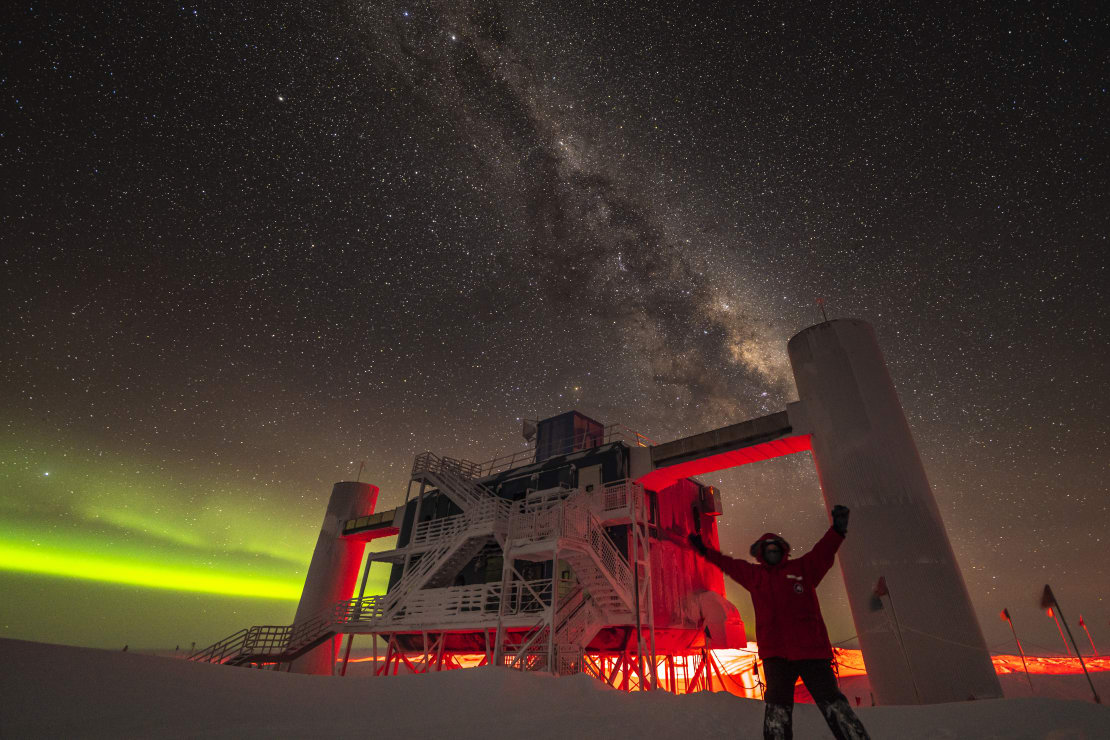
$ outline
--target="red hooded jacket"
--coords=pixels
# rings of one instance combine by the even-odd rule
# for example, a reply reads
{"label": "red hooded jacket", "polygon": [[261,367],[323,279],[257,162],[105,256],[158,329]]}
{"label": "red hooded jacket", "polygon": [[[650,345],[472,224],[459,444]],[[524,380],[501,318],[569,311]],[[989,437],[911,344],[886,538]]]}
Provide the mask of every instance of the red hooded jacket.
{"label": "red hooded jacket", "polygon": [[[729,557],[712,548],[708,549],[705,558],[750,592],[755,611],[756,635],[760,658],[779,657],[790,660],[832,659],[832,650],[815,591],[816,587],[831,567],[844,537],[830,528],[810,552],[796,559],[790,559],[787,552],[779,564],[772,566],[762,562],[758,565]],[[770,533],[759,539],[779,539]]]}

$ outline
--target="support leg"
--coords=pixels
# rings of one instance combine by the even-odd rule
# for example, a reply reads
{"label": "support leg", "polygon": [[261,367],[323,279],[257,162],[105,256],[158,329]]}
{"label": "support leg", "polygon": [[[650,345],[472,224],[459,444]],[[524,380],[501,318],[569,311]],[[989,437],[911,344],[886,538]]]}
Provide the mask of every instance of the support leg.
{"label": "support leg", "polygon": [[347,646],[342,664],[340,675],[345,677],[350,657],[354,637],[354,633],[350,633],[348,636]]}

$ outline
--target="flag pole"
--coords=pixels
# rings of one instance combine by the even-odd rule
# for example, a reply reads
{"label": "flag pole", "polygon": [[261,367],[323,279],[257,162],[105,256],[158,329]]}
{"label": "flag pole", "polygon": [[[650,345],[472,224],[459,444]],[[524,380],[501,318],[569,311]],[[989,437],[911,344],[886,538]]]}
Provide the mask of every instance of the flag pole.
{"label": "flag pole", "polygon": [[1049,601],[1056,607],[1055,611],[1060,614],[1060,619],[1067,630],[1068,636],[1070,638],[1081,666],[1090,686],[1096,704],[1101,704],[1101,700],[1088,673],[1084,662],[1080,654],[1071,631],[1055,597],[1047,583],[1046,583],[1042,598],[1042,603]]}
{"label": "flag pole", "polygon": [[1012,619],[1008,611],[1008,608],[1004,608],[1002,612],[1002,617],[1010,626],[1022,660],[1023,666],[1032,695],[1034,692],[1030,675],[1027,667],[1026,660],[1023,648],[1016,634],[1016,630],[1012,622]]}
{"label": "flag pole", "polygon": [[1099,657],[1099,655],[1089,631],[1085,622],[1081,614],[1079,617],[1079,624],[1083,628],[1087,635],[1092,648],[1092,650],[1094,657]]}
{"label": "flag pole", "polygon": [[875,590],[876,595],[880,597],[885,594],[889,600],[899,642],[911,681],[918,703],[922,703],[920,693],[905,646],[891,592],[885,580],[885,577],[881,576]]}
{"label": "flag pole", "polygon": [[1052,616],[1057,625],[1060,636],[1065,647],[1066,656],[1071,657],[1071,649],[1069,646],[1059,619],[1056,614],[1056,610],[1051,606],[1048,606],[1048,612],[1049,616]]}

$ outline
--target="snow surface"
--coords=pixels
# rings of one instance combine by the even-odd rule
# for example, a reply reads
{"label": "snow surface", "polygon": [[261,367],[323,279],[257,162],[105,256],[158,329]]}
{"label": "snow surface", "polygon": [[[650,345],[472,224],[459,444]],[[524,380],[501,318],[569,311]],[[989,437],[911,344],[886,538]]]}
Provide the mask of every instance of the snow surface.
{"label": "snow surface", "polygon": [[[663,692],[625,694],[583,676],[562,678],[488,668],[383,678],[319,677],[200,664],[163,657],[0,639],[0,738],[150,737],[167,738],[383,737],[388,738],[444,737],[460,740],[502,738],[680,738],[690,740],[761,738],[763,703],[722,693],[675,696]],[[1033,698],[925,706],[863,707],[857,711],[874,739],[1031,738],[1064,739],[1110,738],[1110,708],[1083,701]],[[795,738],[831,737],[814,705],[795,707]]]}

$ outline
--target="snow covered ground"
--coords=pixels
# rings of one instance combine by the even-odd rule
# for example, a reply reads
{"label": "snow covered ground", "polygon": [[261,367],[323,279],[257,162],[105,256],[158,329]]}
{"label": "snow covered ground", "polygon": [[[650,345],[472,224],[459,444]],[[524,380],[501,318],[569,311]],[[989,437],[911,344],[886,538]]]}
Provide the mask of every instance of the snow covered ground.
{"label": "snow covered ground", "polygon": [[[161,657],[0,639],[0,738],[146,737],[173,738],[193,737],[260,738],[290,737],[501,738],[675,738],[703,740],[760,737],[763,703],[722,693],[675,696],[661,692],[626,694],[612,690],[585,676],[562,678],[487,668],[425,675],[382,678],[329,678],[197,664]],[[1083,701],[1038,697],[915,707],[862,707],[858,712],[874,738],[1042,738],[1054,740],[1110,737],[1110,708]],[[798,705],[795,711],[795,738],[831,737],[813,705]],[[1096,685],[1104,696],[1110,693],[1108,674],[1100,673]]]}

